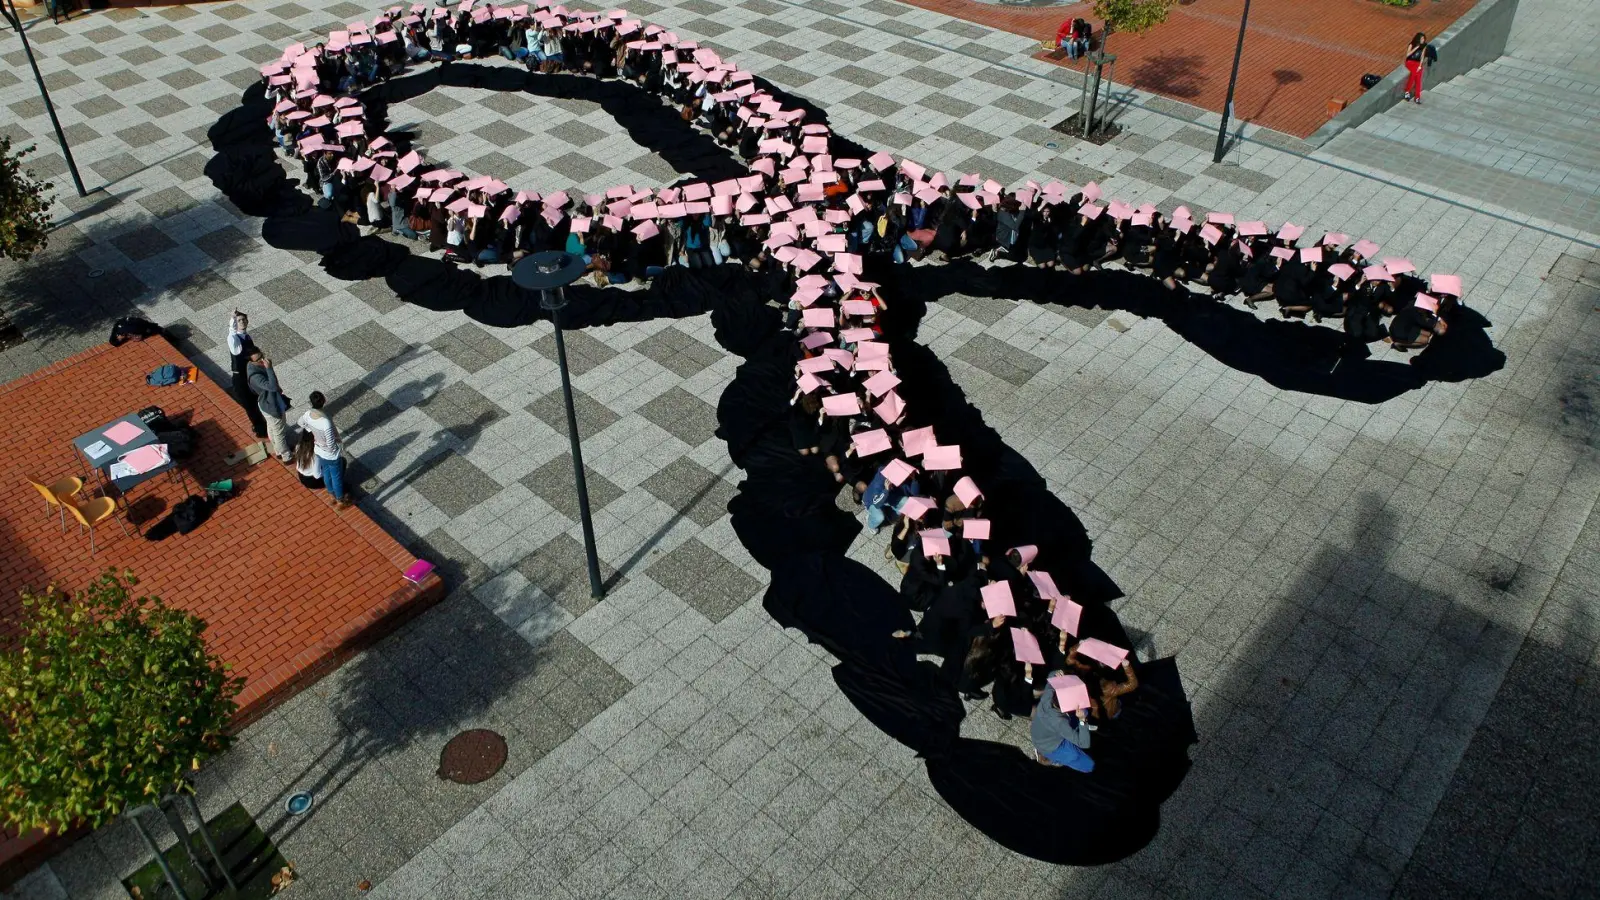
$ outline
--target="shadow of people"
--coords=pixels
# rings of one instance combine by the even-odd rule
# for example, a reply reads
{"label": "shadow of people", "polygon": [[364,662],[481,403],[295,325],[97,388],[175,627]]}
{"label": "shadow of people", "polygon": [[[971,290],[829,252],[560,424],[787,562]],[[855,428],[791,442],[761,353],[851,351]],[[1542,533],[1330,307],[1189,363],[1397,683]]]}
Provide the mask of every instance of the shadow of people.
{"label": "shadow of people", "polygon": [[1375,404],[1420,387],[1430,380],[1460,380],[1483,377],[1505,366],[1505,354],[1494,347],[1484,331],[1490,324],[1480,313],[1461,307],[1449,318],[1450,330],[1408,363],[1373,359],[1365,346],[1351,347],[1341,329],[1294,320],[1258,319],[1251,311],[1184,290],[1170,291],[1145,274],[1105,269],[1075,276],[1029,266],[986,268],[972,261],[959,261],[940,266],[901,268],[885,284],[912,316],[918,299],[929,302],[954,294],[1120,311],[1157,320],[1226,366],[1257,376],[1278,388]]}

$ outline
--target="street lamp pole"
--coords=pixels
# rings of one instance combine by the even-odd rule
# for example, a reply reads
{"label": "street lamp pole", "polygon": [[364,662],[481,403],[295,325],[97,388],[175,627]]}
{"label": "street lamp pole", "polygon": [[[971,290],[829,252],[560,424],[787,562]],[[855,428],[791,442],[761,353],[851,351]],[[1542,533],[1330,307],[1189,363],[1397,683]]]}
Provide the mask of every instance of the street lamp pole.
{"label": "street lamp pole", "polygon": [[1244,0],[1244,4],[1233,64],[1224,107],[1221,114],[1221,121],[1214,156],[1214,163],[1221,164],[1226,152],[1226,138],[1240,64],[1250,8],[1250,0]]}
{"label": "street lamp pole", "polygon": [[0,15],[3,15],[20,37],[28,60],[71,175],[79,197],[87,197],[87,192],[64,134],[41,73],[38,67],[25,31],[15,5],[15,0],[0,0]]}
{"label": "street lamp pole", "polygon": [[540,291],[542,307],[550,312],[554,332],[567,424],[592,600],[603,600],[605,595],[600,573],[574,403],[560,317],[560,313],[567,303],[564,288],[582,276],[586,267],[581,257],[560,251],[549,251],[527,256],[513,267],[512,282],[525,289]]}

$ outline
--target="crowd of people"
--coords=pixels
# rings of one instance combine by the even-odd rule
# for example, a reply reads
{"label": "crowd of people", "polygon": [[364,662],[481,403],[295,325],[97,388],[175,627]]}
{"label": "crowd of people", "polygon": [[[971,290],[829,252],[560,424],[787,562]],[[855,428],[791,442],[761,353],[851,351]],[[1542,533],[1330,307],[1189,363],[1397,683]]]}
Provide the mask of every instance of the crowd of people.
{"label": "crowd of people", "polygon": [[[298,43],[262,70],[273,105],[269,123],[285,152],[299,157],[326,203],[359,222],[420,242],[465,265],[510,265],[529,253],[562,249],[582,256],[600,286],[651,278],[670,266],[740,265],[779,276],[788,287],[788,323],[797,336],[791,428],[796,453],[817,459],[864,507],[869,527],[890,531],[888,552],[905,575],[901,593],[923,615],[916,630],[895,635],[943,658],[966,698],[992,697],[999,712],[1032,707],[1035,756],[1043,764],[1092,770],[1091,735],[1097,723],[1115,716],[1139,677],[1126,649],[1078,635],[1082,607],[1050,576],[1034,547],[992,547],[982,485],[962,471],[961,447],[941,444],[932,428],[904,428],[905,408],[881,322],[885,302],[863,274],[868,259],[902,262],[972,257],[1077,273],[1114,263],[1147,272],[1173,292],[1202,287],[1214,297],[1275,302],[1283,315],[1342,320],[1352,340],[1418,348],[1442,332],[1462,286],[1456,276],[1419,277],[1407,259],[1377,257],[1377,245],[1336,233],[1302,245],[1303,228],[1176,209],[1171,215],[1104,196],[1097,185],[1035,184],[1012,190],[979,174],[949,176],[882,152],[842,158],[830,130],[760,88],[751,74],[669,31],[628,18],[625,11],[579,12],[546,3],[500,8],[468,1],[454,7],[395,7],[309,48]],[[417,63],[498,56],[536,70],[625,79],[654,94],[749,163],[747,176],[654,189],[619,186],[591,195],[517,190],[485,173],[473,176],[428,164],[418,149],[400,146],[369,128],[358,92]]]}

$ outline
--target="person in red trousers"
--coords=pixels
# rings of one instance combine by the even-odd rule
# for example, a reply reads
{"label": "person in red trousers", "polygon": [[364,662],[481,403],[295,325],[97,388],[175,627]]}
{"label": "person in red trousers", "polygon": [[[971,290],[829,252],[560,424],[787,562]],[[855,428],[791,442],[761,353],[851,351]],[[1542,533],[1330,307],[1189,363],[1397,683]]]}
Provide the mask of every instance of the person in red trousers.
{"label": "person in red trousers", "polygon": [[1417,32],[1411,41],[1405,61],[1408,75],[1405,85],[1404,100],[1420,103],[1423,89],[1423,71],[1425,62],[1431,62],[1434,57],[1434,53],[1423,32]]}

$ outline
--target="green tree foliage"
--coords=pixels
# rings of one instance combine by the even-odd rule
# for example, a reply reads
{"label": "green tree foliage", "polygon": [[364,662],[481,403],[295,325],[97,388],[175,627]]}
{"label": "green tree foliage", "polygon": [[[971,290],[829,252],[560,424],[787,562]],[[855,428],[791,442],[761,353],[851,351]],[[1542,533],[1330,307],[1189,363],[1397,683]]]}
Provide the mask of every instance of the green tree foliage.
{"label": "green tree foliage", "polygon": [[183,785],[182,776],[228,746],[226,730],[237,708],[235,698],[243,685],[203,645],[204,620],[150,597],[133,597],[129,589],[138,582],[131,574],[108,572],[72,597],[52,586],[41,593],[23,591],[19,633],[0,654],[0,824],[19,829],[63,830],[77,824],[98,827],[132,804],[148,802]]}
{"label": "green tree foliage", "polygon": [[1095,0],[1092,13],[1102,21],[1106,38],[1114,32],[1138,34],[1165,22],[1172,7],[1176,4],[1176,0]]}
{"label": "green tree foliage", "polygon": [[10,138],[0,134],[0,258],[27,259],[46,244],[50,223],[50,199],[47,194],[54,184],[34,180],[31,173],[23,167],[23,157],[35,150],[31,145],[13,153]]}

